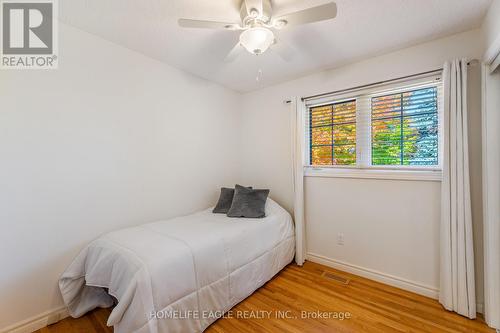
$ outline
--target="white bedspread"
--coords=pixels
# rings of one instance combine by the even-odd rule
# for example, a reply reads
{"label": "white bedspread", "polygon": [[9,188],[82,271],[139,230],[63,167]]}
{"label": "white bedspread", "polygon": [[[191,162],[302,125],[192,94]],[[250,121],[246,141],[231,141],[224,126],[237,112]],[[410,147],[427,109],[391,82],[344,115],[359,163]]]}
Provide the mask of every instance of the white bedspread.
{"label": "white bedspread", "polygon": [[108,319],[108,325],[114,325],[116,333],[145,332],[202,332],[220,315],[248,296],[270,279],[292,260],[294,255],[294,230],[290,214],[269,198],[266,204],[266,217],[262,219],[229,218],[222,214],[213,214],[210,209],[191,215],[125,229],[109,233],[92,242],[82,251],[64,273],[59,282],[60,290],[72,317],[78,317],[97,307],[110,307],[113,303],[111,295],[119,301]]}

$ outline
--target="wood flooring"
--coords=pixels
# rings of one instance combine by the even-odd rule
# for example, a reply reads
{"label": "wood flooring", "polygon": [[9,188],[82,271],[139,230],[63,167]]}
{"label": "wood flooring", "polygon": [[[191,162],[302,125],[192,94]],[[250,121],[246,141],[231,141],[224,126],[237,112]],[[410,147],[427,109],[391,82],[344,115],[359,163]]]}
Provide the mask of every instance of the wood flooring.
{"label": "wood flooring", "polygon": [[[245,300],[232,309],[231,315],[218,320],[205,331],[211,333],[291,332],[298,333],[321,332],[367,332],[371,333],[404,332],[495,332],[486,326],[481,317],[471,320],[446,310],[435,300],[311,262],[306,262],[302,268],[292,263],[270,281]],[[111,309],[98,309],[78,319],[68,318],[36,332],[38,333],[95,333],[114,332],[105,325]],[[325,271],[335,276],[349,279],[348,284],[324,276]]]}

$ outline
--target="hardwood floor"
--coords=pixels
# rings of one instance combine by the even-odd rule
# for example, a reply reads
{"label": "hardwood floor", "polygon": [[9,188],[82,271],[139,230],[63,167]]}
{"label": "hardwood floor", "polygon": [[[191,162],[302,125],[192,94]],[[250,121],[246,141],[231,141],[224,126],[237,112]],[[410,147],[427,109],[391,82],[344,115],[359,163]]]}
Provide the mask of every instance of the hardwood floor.
{"label": "hardwood floor", "polygon": [[[432,299],[310,262],[301,267],[291,264],[273,279],[233,309],[231,318],[221,318],[205,331],[210,333],[257,332],[292,332],[296,333],[317,332],[481,332],[495,332],[486,326],[481,318],[471,320],[444,310],[438,302]],[[70,333],[79,332],[92,333],[113,332],[112,328],[106,327],[106,322],[110,309],[98,309],[79,319],[68,318],[58,323],[37,331],[37,333]],[[346,285],[322,276],[324,270],[350,279],[350,283]],[[240,318],[251,313],[258,314],[263,318]],[[341,314],[351,313],[351,318],[340,319]],[[310,318],[302,318],[302,311],[306,311]]]}

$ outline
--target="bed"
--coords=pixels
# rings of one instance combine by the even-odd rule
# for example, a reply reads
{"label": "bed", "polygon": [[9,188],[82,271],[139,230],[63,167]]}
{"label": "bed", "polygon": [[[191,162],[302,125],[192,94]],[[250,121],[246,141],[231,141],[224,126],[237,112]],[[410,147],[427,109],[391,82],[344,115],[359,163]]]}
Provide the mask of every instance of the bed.
{"label": "bed", "polygon": [[82,250],[60,278],[59,285],[65,303],[71,316],[78,317],[97,307],[109,307],[116,304],[106,324],[114,326],[115,333],[148,332],[168,333],[173,332],[202,332],[214,321],[265,283],[292,261],[295,250],[294,230],[291,215],[269,198],[266,203],[266,217],[261,219],[230,218],[222,214],[214,214],[209,209],[190,215],[111,232],[97,239]]}

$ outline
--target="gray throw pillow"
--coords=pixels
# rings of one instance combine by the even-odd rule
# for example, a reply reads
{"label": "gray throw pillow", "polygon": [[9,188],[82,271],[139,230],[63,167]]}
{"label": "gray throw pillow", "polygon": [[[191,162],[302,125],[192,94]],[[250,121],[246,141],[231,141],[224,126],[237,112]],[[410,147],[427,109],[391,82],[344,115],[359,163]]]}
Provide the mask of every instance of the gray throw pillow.
{"label": "gray throw pillow", "polygon": [[[228,188],[223,187],[221,190],[220,196],[218,201],[215,207],[212,212],[215,213],[227,214],[230,208],[232,203],[235,190],[232,188]],[[251,189],[253,187],[247,187]]]}
{"label": "gray throw pillow", "polygon": [[262,218],[265,217],[265,204],[270,191],[267,189],[250,189],[236,184],[232,204],[227,214],[228,217]]}

